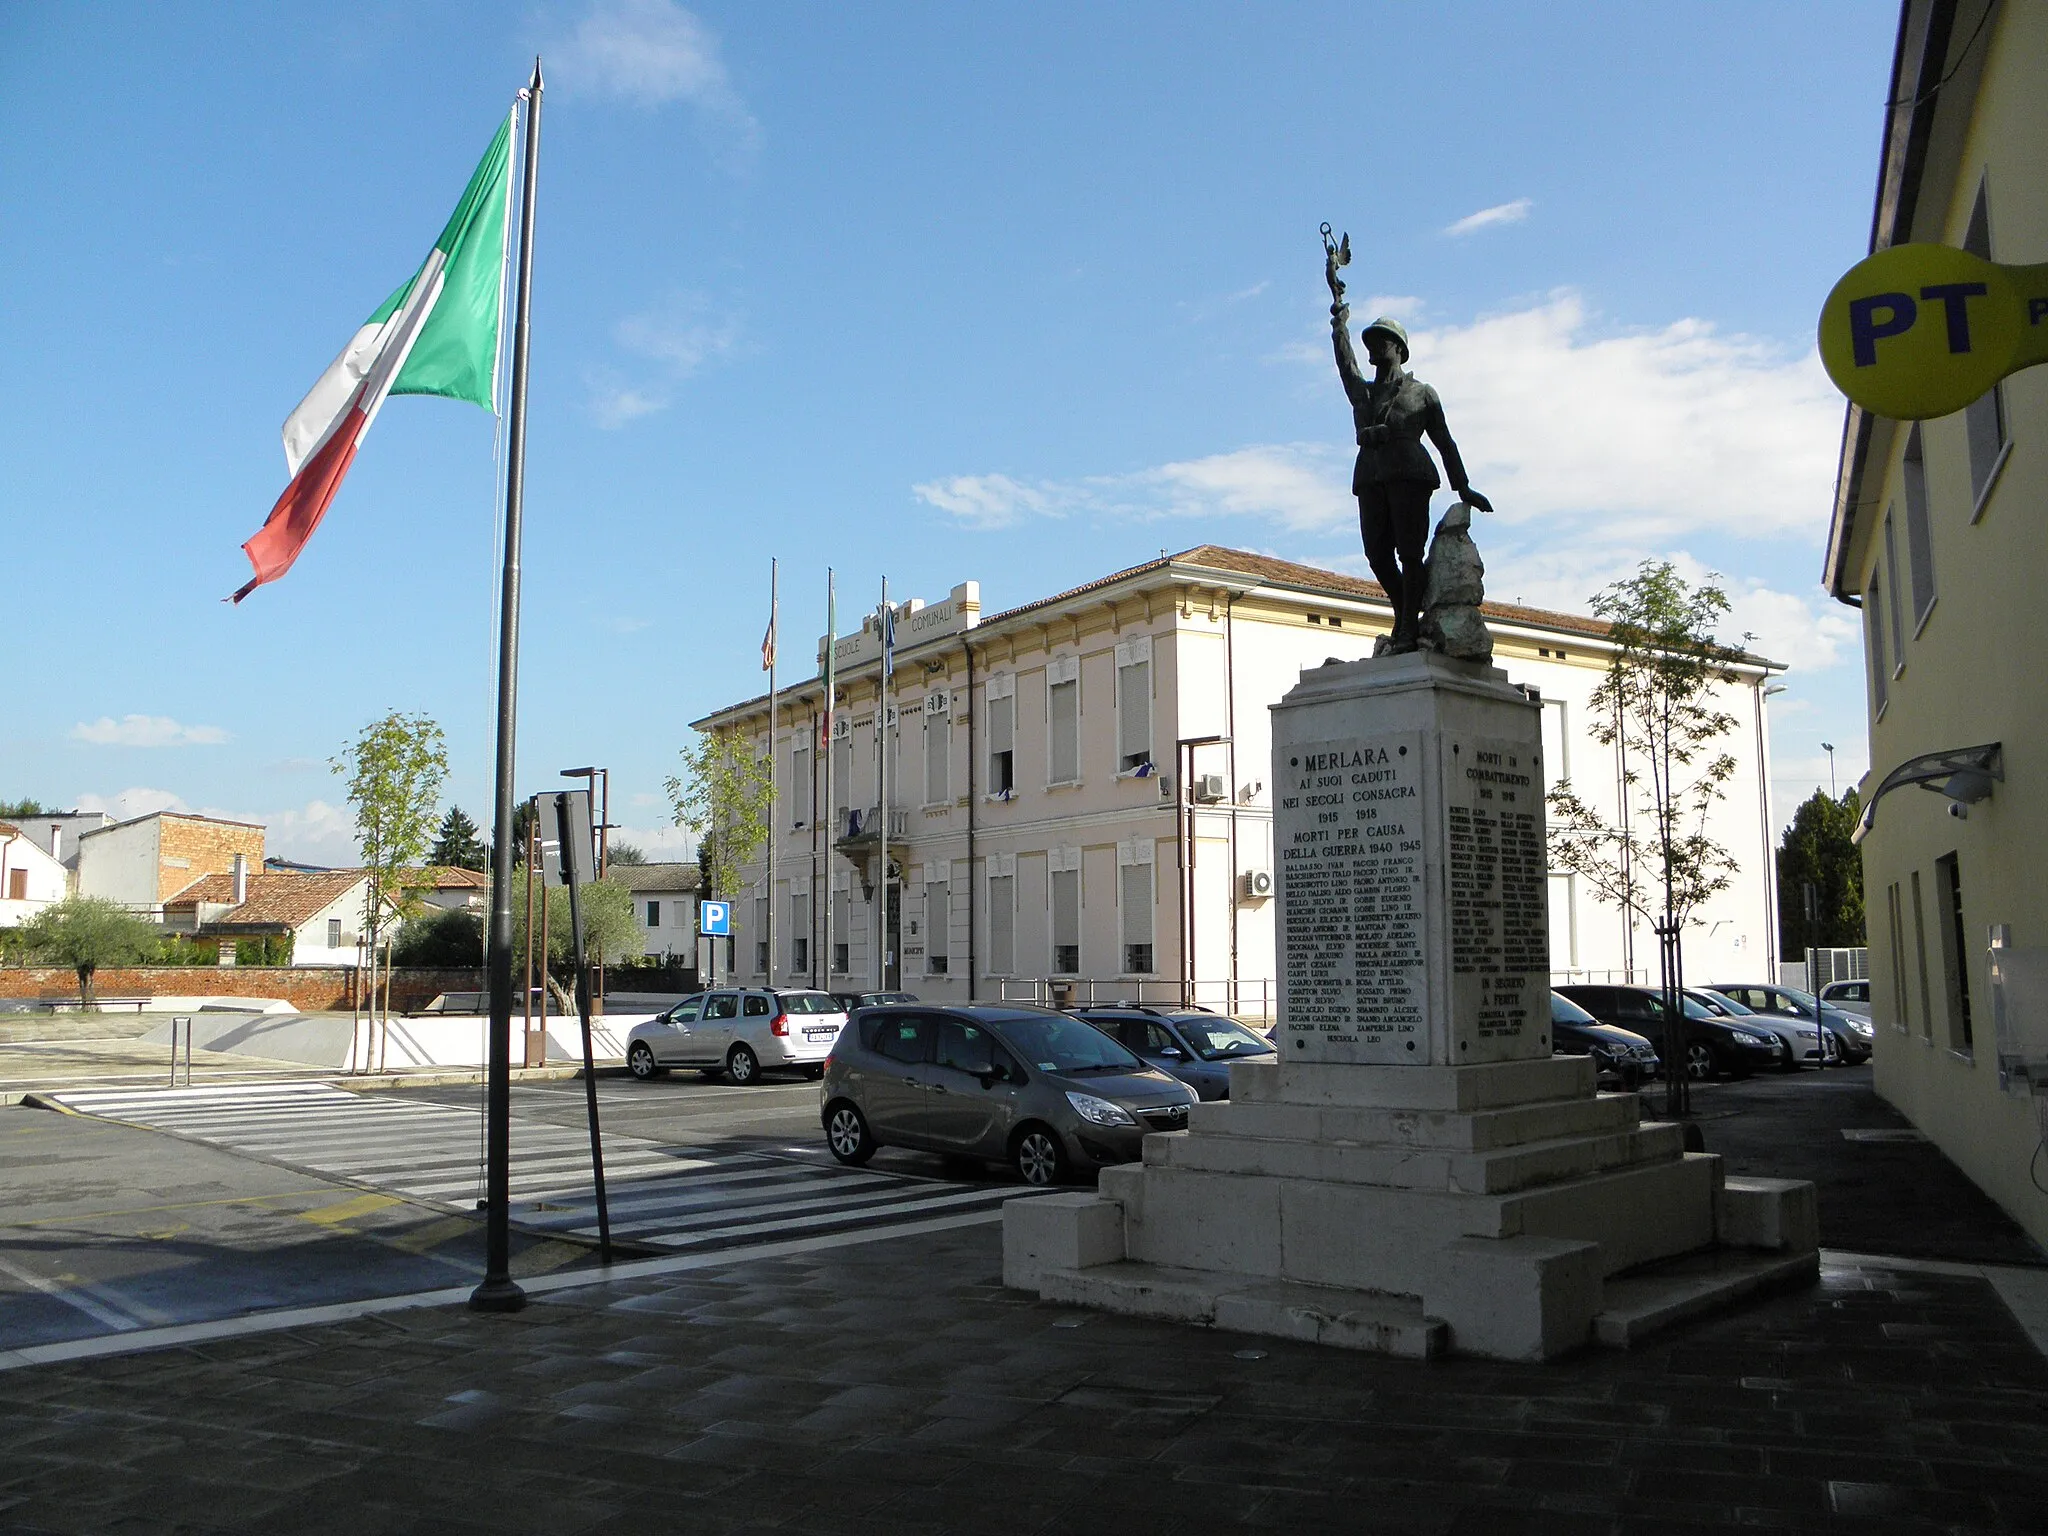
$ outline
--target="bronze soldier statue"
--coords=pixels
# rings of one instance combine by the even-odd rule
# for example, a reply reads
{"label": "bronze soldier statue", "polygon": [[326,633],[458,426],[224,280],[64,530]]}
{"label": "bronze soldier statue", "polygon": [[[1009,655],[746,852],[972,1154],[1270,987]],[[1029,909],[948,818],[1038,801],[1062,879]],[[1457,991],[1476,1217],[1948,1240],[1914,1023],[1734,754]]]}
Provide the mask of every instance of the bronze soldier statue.
{"label": "bronze soldier statue", "polygon": [[1416,650],[1424,591],[1423,574],[1431,494],[1443,483],[1421,441],[1425,434],[1436,448],[1452,488],[1464,503],[1490,513],[1491,502],[1470,487],[1456,444],[1449,433],[1438,393],[1406,372],[1409,350],[1407,334],[1398,321],[1381,316],[1366,326],[1360,336],[1375,371],[1369,380],[1360,370],[1348,336],[1349,310],[1338,268],[1350,261],[1348,233],[1338,245],[1325,223],[1326,277],[1332,293],[1332,332],[1337,366],[1353,411],[1358,451],[1351,490],[1358,499],[1363,548],[1375,578],[1388,594],[1395,617],[1390,649],[1397,652]]}

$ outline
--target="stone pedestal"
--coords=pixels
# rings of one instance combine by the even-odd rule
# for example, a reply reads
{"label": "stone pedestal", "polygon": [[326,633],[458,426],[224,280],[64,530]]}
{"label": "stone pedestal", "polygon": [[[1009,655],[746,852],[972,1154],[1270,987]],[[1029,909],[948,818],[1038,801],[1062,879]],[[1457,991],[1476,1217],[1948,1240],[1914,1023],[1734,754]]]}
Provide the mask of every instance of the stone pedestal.
{"label": "stone pedestal", "polygon": [[1550,1054],[1540,708],[1491,667],[1422,652],[1313,670],[1273,711],[1281,983],[1278,1063],[1234,1065],[1230,1101],[1197,1105],[1188,1131],[1147,1136],[1142,1163],[1103,1171],[1098,1191],[1012,1202],[1005,1210],[1005,1281],[1053,1300],[1407,1355],[1458,1351],[1514,1359],[1545,1359],[1594,1341],[1626,1346],[1650,1328],[1818,1270],[1812,1186],[1723,1179],[1719,1158],[1684,1152],[1679,1126],[1641,1123],[1636,1095],[1597,1095],[1591,1059]]}

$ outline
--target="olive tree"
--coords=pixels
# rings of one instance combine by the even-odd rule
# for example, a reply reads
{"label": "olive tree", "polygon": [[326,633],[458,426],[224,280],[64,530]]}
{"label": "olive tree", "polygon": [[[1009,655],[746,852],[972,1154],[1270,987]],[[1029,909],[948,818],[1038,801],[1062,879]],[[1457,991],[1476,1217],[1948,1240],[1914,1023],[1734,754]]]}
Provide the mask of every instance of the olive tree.
{"label": "olive tree", "polygon": [[[578,893],[586,953],[621,960],[637,957],[644,947],[642,932],[634,917],[632,892],[624,882],[608,877],[580,884]],[[550,887],[546,905],[543,981],[563,1013],[576,1012],[573,934],[566,888]],[[528,916],[523,902],[514,906],[514,954],[526,952]],[[537,891],[533,904],[536,920],[541,906]]]}
{"label": "olive tree", "polygon": [[78,977],[82,1007],[93,1012],[97,1007],[94,979],[98,967],[130,964],[153,957],[160,943],[158,926],[106,898],[73,894],[40,910],[21,930],[21,945],[35,958],[72,967]]}

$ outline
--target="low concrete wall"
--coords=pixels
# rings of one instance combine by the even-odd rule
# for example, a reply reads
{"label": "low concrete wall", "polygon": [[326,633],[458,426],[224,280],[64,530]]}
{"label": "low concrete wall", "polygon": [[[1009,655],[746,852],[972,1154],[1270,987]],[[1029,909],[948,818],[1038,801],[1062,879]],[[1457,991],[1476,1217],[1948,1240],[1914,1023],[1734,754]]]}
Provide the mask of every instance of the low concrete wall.
{"label": "low concrete wall", "polygon": [[[95,989],[103,997],[207,996],[282,999],[302,1012],[346,1011],[356,1008],[360,973],[357,967],[254,967],[139,966],[102,968],[95,973]],[[415,1010],[445,991],[480,990],[484,984],[482,970],[474,968],[397,968],[391,977],[391,1006],[394,1012]],[[0,997],[42,999],[74,998],[79,994],[76,973],[66,966],[0,967]]]}

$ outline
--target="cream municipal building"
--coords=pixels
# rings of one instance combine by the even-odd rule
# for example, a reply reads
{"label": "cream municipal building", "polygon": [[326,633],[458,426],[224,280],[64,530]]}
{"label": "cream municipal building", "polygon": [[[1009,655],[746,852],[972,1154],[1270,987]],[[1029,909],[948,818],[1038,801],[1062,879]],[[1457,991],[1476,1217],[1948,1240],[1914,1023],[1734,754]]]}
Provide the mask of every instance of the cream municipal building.
{"label": "cream municipal building", "polygon": [[[1368,656],[1392,617],[1377,585],[1334,572],[1213,545],[1184,550],[991,616],[981,613],[978,582],[962,582],[941,602],[899,604],[890,702],[887,933],[880,932],[882,862],[876,730],[881,681],[876,621],[838,640],[839,697],[828,803],[819,742],[823,684],[815,677],[779,691],[771,743],[777,787],[773,889],[764,858],[746,872],[729,960],[742,978],[853,990],[903,987],[926,999],[1183,999],[1246,1016],[1270,1016],[1275,1002],[1274,848],[1268,711],[1309,667]],[[1777,960],[1766,699],[1777,664],[1746,657],[1728,664],[1718,700],[1741,724],[1726,744],[1740,766],[1709,828],[1739,864],[1732,885],[1701,910],[1687,941],[1689,975],[1774,980]],[[1546,777],[1565,779],[1611,814],[1619,791],[1616,753],[1593,740],[1586,705],[1611,655],[1602,622],[1505,604],[1487,606],[1499,667],[1542,698]],[[1550,876],[1550,959],[1557,977],[1650,979],[1656,969],[1656,938],[1562,874]],[[761,696],[695,721],[698,729],[736,728],[768,750],[769,700]]]}
{"label": "cream municipal building", "polygon": [[[2041,1242],[2048,1243],[2048,1175],[2037,1081],[2048,1088],[2048,729],[2048,692],[2040,675],[2041,596],[2048,552],[2048,367],[2017,371],[1960,413],[1916,424],[1879,418],[1852,405],[1847,415],[1824,579],[1836,599],[1861,608],[1867,660],[1871,771],[1861,787],[1869,818],[1863,853],[1878,1089]],[[1880,161],[1871,250],[1924,241],[1958,247],[2007,265],[2048,262],[2048,4],[1910,0],[1903,6]]]}

